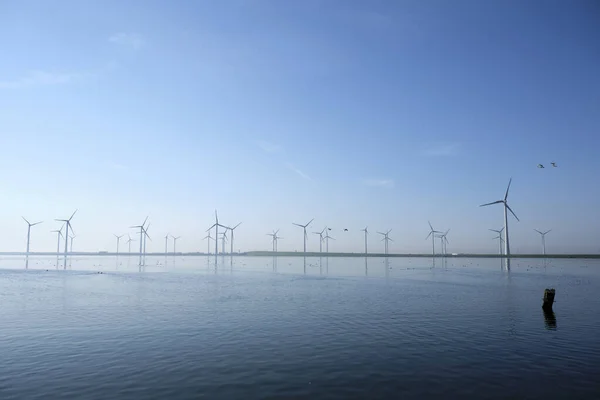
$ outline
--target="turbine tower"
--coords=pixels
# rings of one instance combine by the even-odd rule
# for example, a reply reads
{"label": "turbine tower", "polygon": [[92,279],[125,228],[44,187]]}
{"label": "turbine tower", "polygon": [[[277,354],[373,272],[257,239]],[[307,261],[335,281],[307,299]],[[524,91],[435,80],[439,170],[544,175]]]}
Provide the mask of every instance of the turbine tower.
{"label": "turbine tower", "polygon": [[543,250],[543,254],[545,257],[546,253],[546,248],[545,239],[545,235],[551,231],[552,229],[549,230],[545,232],[540,231],[536,229],[534,229],[535,231],[541,235],[542,244]]}
{"label": "turbine tower", "polygon": [[368,226],[366,227],[362,230],[365,234],[364,237],[365,235],[365,255],[369,254],[368,253],[367,242],[368,230]]}
{"label": "turbine tower", "polygon": [[499,254],[502,255],[502,244],[504,241],[504,239],[502,237],[502,233],[504,229],[505,228],[503,228],[499,230],[489,229],[489,230],[498,234],[498,236],[492,239],[499,239]]}
{"label": "turbine tower", "polygon": [[[70,248],[71,254],[73,251],[73,239],[77,236],[75,235],[71,235],[70,238]],[[69,260],[69,267],[71,267],[72,257]]]}
{"label": "turbine tower", "polygon": [[230,254],[233,254],[234,248],[234,230],[241,225],[242,221],[235,226],[234,227],[229,229],[231,232],[230,249]]}
{"label": "turbine tower", "polygon": [[426,241],[431,235],[432,241],[432,255],[435,256],[435,234],[438,233],[442,233],[442,232],[434,230],[434,229],[429,221],[428,222],[428,223],[430,227],[430,231],[427,237],[426,236]]}
{"label": "turbine tower", "polygon": [[72,217],[73,218],[77,211],[77,208],[70,217],[71,218],[65,219],[56,219],[56,221],[64,222],[66,227],[65,236],[64,234],[65,240],[64,258],[64,262],[63,266],[66,271],[67,263],[68,248],[69,234],[69,229],[73,230],[72,229],[71,224]]}
{"label": "turbine tower", "polygon": [[116,244],[116,254],[118,257],[119,253],[119,249],[120,239],[125,235],[118,235],[114,234],[117,243]]}
{"label": "turbine tower", "polygon": [[164,237],[165,239],[165,255],[169,254],[168,253],[168,242],[169,234],[167,233],[168,234]]}
{"label": "turbine tower", "polygon": [[324,240],[324,238],[323,234],[327,228],[326,227],[320,232],[313,232],[313,234],[315,234],[319,235],[320,239],[319,245],[320,244],[319,248],[319,252],[322,253],[322,244]]}
{"label": "turbine tower", "polygon": [[314,219],[313,217],[307,224],[303,225],[295,223],[292,224],[302,228],[303,228],[304,236],[304,246],[303,249],[305,254],[306,252],[306,244],[307,236],[306,229]]}
{"label": "turbine tower", "polygon": [[505,246],[505,255],[509,256],[510,254],[509,238],[508,229],[508,212],[509,210],[518,222],[519,220],[516,215],[513,211],[509,206],[507,202],[508,195],[512,180],[510,177],[509,183],[507,189],[505,193],[504,199],[495,201],[493,202],[480,205],[482,207],[497,204],[503,204],[504,208],[504,224]]}
{"label": "turbine tower", "polygon": [[140,240],[139,259],[139,264],[141,267],[142,263],[142,253],[144,245],[144,227],[148,219],[148,215],[142,224],[138,226],[133,226],[129,227],[135,229],[139,228],[140,230],[139,232],[140,236]]}
{"label": "turbine tower", "polygon": [[388,254],[389,250],[389,241],[394,241],[390,238],[389,237],[389,233],[390,233],[392,229],[389,229],[388,231],[384,233],[380,232],[376,232],[384,236],[382,240],[383,241],[385,241],[385,245],[384,250],[386,255]]}
{"label": "turbine tower", "polygon": [[31,223],[26,219],[23,216],[22,219],[26,222],[28,226],[27,233],[26,255],[26,268],[28,268],[29,259],[30,247],[30,235],[31,227],[42,223],[42,221],[37,222],[35,223]]}

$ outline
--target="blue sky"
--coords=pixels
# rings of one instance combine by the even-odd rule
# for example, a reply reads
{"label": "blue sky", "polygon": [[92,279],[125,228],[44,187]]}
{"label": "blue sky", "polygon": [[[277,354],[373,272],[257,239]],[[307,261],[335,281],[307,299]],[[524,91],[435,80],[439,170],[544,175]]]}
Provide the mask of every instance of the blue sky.
{"label": "blue sky", "polygon": [[[236,248],[243,250],[270,249],[268,232],[281,228],[279,250],[301,249],[302,231],[291,224],[315,219],[310,231],[330,226],[336,241],[329,244],[332,251],[362,251],[364,225],[372,231],[392,229],[391,252],[429,252],[427,219],[439,230],[451,228],[449,252],[495,252],[497,247],[488,228],[499,229],[503,224],[501,207],[478,208],[478,204],[501,199],[511,175],[514,181],[508,201],[522,222],[510,221],[512,252],[539,252],[541,239],[532,229],[554,229],[547,237],[548,252],[600,252],[598,197],[600,126],[600,9],[596,1],[502,1],[258,1],[107,1],[10,1],[0,4],[0,183],[0,250],[19,250],[25,247],[26,226],[19,216],[46,222],[32,229],[32,250],[55,250],[54,219],[67,217],[76,207],[74,250],[114,249],[113,233],[135,233],[128,228],[150,215],[151,251],[163,250],[165,233],[180,235],[178,250],[205,250],[204,234],[217,207],[223,224],[243,223],[236,233]],[[383,251],[383,244],[375,233],[369,238],[372,251]],[[536,164],[557,161],[559,168],[536,169]],[[308,250],[319,249],[316,235],[309,237]]]}

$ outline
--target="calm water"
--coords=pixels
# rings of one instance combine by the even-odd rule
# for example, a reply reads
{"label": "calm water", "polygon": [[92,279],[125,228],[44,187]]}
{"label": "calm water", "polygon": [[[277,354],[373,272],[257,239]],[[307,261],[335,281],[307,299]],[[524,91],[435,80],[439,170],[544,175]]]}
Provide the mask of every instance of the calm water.
{"label": "calm water", "polygon": [[[56,259],[31,259],[26,272],[22,258],[0,259],[0,399],[164,399],[220,398],[229,399],[274,398],[469,398],[547,398],[600,399],[600,315],[600,264],[599,260],[512,260],[510,273],[495,259],[454,259],[432,266],[428,259],[370,259],[367,266],[364,259],[306,259],[306,275],[302,258],[256,258],[220,259],[216,269],[211,258],[147,258],[147,266],[139,270],[136,259],[87,258],[73,259],[71,270],[55,270]],[[544,315],[540,307],[544,287],[557,288],[555,315]]]}

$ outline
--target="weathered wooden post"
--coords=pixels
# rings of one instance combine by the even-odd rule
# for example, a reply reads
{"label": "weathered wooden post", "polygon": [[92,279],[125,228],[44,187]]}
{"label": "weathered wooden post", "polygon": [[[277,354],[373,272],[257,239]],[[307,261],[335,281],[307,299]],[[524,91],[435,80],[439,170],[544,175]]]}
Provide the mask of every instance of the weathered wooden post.
{"label": "weathered wooden post", "polygon": [[551,311],[552,309],[555,296],[555,289],[553,288],[545,289],[544,294],[542,308],[547,311]]}

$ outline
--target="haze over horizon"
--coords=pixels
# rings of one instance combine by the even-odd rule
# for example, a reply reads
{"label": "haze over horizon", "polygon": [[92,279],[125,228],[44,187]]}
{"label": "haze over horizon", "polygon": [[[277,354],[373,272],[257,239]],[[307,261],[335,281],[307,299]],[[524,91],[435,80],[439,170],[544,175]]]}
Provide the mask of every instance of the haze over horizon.
{"label": "haze over horizon", "polygon": [[[493,230],[503,227],[502,206],[478,207],[503,197],[510,176],[513,180],[508,202],[522,222],[509,218],[511,253],[541,253],[540,230],[554,229],[546,237],[547,253],[598,253],[600,147],[600,5],[593,1],[515,1],[321,1],[284,2],[261,0],[84,2],[10,1],[0,4],[0,44],[5,62],[0,63],[0,251],[25,251],[27,226],[20,217],[45,223],[32,228],[31,251],[56,251],[55,218],[67,218],[76,209],[74,251],[115,250],[115,233],[139,237],[132,227],[150,216],[148,252],[163,251],[165,233],[181,236],[176,247],[183,252],[207,250],[203,239],[217,209],[223,225],[243,224],[235,231],[236,251],[271,250],[270,231],[280,228],[279,251],[302,250],[302,230],[292,225],[315,219],[308,232],[331,227],[330,252],[361,252],[364,247],[363,227],[370,227],[369,251],[383,252],[384,244],[375,232],[391,229],[390,253],[430,253],[428,219],[440,232],[450,228],[448,253],[497,253]],[[319,251],[318,236],[310,233],[307,251]]]}

